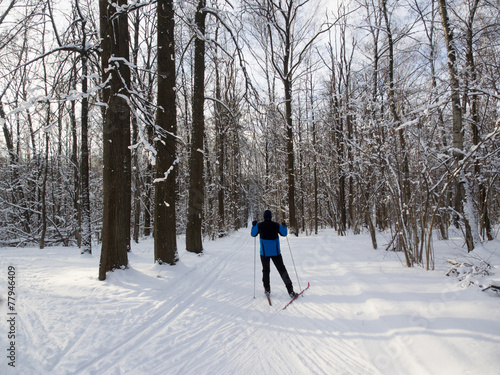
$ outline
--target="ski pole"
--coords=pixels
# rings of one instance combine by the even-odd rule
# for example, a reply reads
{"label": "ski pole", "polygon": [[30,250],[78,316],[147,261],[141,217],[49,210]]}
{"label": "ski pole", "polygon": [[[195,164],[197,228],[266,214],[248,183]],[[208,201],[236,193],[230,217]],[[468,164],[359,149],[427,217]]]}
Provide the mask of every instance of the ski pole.
{"label": "ski pole", "polygon": [[254,237],[254,297],[253,297],[255,300],[256,296],[256,263],[256,237]]}
{"label": "ski pole", "polygon": [[302,290],[299,279],[296,267],[293,256],[291,248],[289,243],[288,236],[286,236],[287,241],[291,256],[293,265],[294,267],[297,279],[299,288],[299,290]]}

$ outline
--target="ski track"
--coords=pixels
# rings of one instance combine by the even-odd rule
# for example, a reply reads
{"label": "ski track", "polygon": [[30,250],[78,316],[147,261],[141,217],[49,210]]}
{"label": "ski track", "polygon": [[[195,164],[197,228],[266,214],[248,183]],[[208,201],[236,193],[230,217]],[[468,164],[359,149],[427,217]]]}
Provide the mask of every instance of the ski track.
{"label": "ski track", "polygon": [[[153,354],[151,359],[133,369],[126,365],[134,362],[129,358],[120,360],[120,353],[134,351],[125,348],[106,353],[103,357],[106,362],[116,353],[118,367],[129,369],[130,373],[148,372],[159,373],[164,369],[165,363],[152,359],[158,356],[168,358],[170,374],[208,374],[219,373],[222,367],[229,374],[257,374],[275,372],[286,374],[323,373],[325,368],[335,368],[338,373],[366,373],[373,366],[357,361],[359,356],[355,349],[335,338],[335,333],[326,333],[325,320],[308,329],[306,324],[307,306],[297,306],[302,301],[296,301],[293,305],[298,308],[295,319],[289,318],[280,309],[289,298],[279,296],[284,294],[284,288],[274,272],[274,289],[280,298],[275,298],[275,306],[269,307],[264,302],[260,283],[260,261],[257,265],[257,300],[253,301],[245,294],[239,297],[237,293],[228,293],[227,288],[235,283],[235,276],[251,268],[241,260],[239,251],[250,248],[253,240],[244,232],[226,240],[234,241],[230,252],[203,264],[200,271],[190,273],[190,280],[195,280],[202,276],[204,281],[195,292],[177,302],[174,313],[169,312],[170,317],[159,319],[158,324],[135,337],[128,337],[132,347],[137,343],[149,347],[157,347],[168,336],[175,337],[171,345]],[[98,360],[90,369],[103,368],[105,364]],[[245,283],[240,282],[236,291],[246,290]],[[213,316],[210,311],[225,312],[224,316]],[[147,316],[148,321],[156,322],[157,316]],[[293,272],[289,263],[289,272]]]}
{"label": "ski track", "polygon": [[[352,245],[348,237],[317,236],[292,237],[282,242],[283,257],[297,292],[299,288],[289,249],[292,248],[302,289],[310,282],[311,287],[285,310],[280,310],[289,300],[286,290],[275,269],[271,268],[272,306],[268,305],[262,289],[260,258],[256,257],[256,299],[253,298],[254,239],[249,236],[249,230],[243,230],[214,242],[206,241],[204,254],[200,256],[183,251],[176,267],[152,265],[152,244],[135,245],[129,257],[130,269],[109,273],[105,282],[97,281],[98,255],[78,257],[77,248],[66,252],[30,251],[30,264],[22,264],[22,256],[18,256],[19,330],[20,374],[97,374],[101,375],[142,374],[323,374],[328,373],[356,375],[375,374],[436,374],[433,361],[417,350],[429,343],[429,331],[438,318],[444,320],[449,303],[463,303],[454,298],[454,287],[442,285],[441,274],[417,278],[414,285],[406,279],[423,270],[405,269],[395,260],[379,261],[384,252],[370,252],[367,258],[358,259],[347,251]],[[459,360],[471,346],[479,353],[482,349],[466,329],[450,322],[448,329],[433,331],[432,345],[456,360],[450,361],[444,374],[473,374],[461,369],[465,362]],[[480,341],[500,344],[496,323],[491,332],[479,332]],[[423,309],[421,301],[443,300],[445,295],[447,303]],[[468,343],[468,347],[461,347],[455,342],[458,337]],[[0,259],[0,268],[7,269],[7,263]],[[415,298],[421,293],[427,296]]]}
{"label": "ski track", "polygon": [[[211,259],[199,265],[196,269],[189,273],[189,277],[182,280],[187,283],[179,290],[177,281],[164,290],[174,290],[174,296],[161,302],[153,308],[148,310],[144,315],[144,320],[152,323],[145,329],[141,324],[139,333],[132,333],[114,348],[104,353],[89,367],[81,370],[79,373],[103,371],[107,363],[113,363],[112,367],[125,368],[127,372],[134,373],[134,369],[128,365],[135,362],[128,358],[124,358],[124,354],[136,352],[135,346],[154,348],[158,353],[154,351],[151,359],[152,363],[157,360],[162,363],[161,358],[169,350],[161,345],[162,338],[175,337],[169,344],[170,347],[176,347],[178,342],[182,340],[182,332],[175,336],[175,329],[169,328],[178,324],[189,332],[190,322],[196,321],[196,311],[192,311],[199,300],[213,284],[224,270],[230,264],[230,260],[237,253],[233,253],[226,261],[214,266],[215,262]],[[159,341],[159,346],[149,345],[150,343],[154,344]],[[136,362],[141,363],[144,359],[138,358]],[[182,321],[181,317],[186,317],[186,321]],[[194,289],[192,284],[199,284]],[[139,365],[136,374],[141,369]],[[114,373],[112,368],[109,373]],[[182,290],[190,292],[183,293]],[[199,258],[209,258],[203,256]]]}

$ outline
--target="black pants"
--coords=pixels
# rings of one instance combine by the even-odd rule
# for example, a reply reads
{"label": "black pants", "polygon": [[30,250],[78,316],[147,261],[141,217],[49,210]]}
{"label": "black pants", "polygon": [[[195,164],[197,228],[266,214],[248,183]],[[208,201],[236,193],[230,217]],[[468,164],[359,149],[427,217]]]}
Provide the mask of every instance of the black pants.
{"label": "black pants", "polygon": [[287,289],[288,293],[292,292],[293,290],[292,282],[289,276],[283,261],[281,253],[280,255],[270,257],[262,256],[261,254],[261,260],[263,268],[263,278],[262,280],[266,291],[270,291],[270,260],[272,260],[285,285]]}

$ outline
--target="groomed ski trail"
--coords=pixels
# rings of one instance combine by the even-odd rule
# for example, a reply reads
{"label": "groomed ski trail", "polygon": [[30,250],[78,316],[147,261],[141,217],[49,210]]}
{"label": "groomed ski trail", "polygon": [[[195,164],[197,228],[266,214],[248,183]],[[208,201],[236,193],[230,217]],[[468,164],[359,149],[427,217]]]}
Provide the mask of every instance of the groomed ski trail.
{"label": "groomed ski trail", "polygon": [[[321,374],[327,369],[336,369],[336,373],[353,374],[377,373],[370,364],[360,359],[356,349],[337,337],[334,321],[324,319],[311,322],[307,297],[292,309],[277,313],[289,298],[275,269],[270,270],[273,293],[273,306],[268,305],[261,287],[261,265],[257,256],[257,298],[253,300],[253,276],[254,246],[248,230],[242,230],[222,239],[206,242],[202,256],[179,250],[181,259],[176,266],[152,265],[153,253],[151,243],[134,245],[129,257],[130,268],[109,273],[106,282],[97,281],[99,252],[91,256],[77,256],[77,249],[68,250],[62,258],[55,250],[36,255],[41,259],[25,268],[19,265],[20,323],[20,350],[23,354],[20,368],[27,374],[150,374],[257,374],[268,373],[291,374]],[[66,313],[64,309],[82,311],[75,318]],[[283,247],[285,263],[290,263]],[[180,250],[185,245],[179,240]]]}
{"label": "groomed ski trail", "polygon": [[[481,292],[464,291],[442,273],[403,267],[396,254],[367,249],[369,237],[339,237],[331,230],[316,236],[289,237],[301,283],[310,282],[311,288],[285,310],[280,310],[290,299],[275,268],[271,268],[272,307],[268,304],[262,288],[260,259],[256,256],[256,299],[253,298],[254,242],[246,228],[216,241],[206,241],[204,254],[200,256],[185,251],[182,236],[178,243],[180,260],[176,266],[152,265],[153,245],[150,239],[134,245],[129,257],[130,268],[109,273],[106,282],[97,281],[99,250],[91,256],[80,256],[77,248],[21,249],[2,249],[0,268],[5,270],[11,263],[17,267],[18,348],[19,358],[16,374],[55,374],[151,375],[244,374],[388,374],[452,374],[487,373],[498,364],[497,349],[500,342],[500,315],[496,300]],[[288,245],[281,247],[285,263],[297,287]],[[1,345],[5,347],[6,330],[0,332]],[[0,286],[7,282],[0,273]]]}

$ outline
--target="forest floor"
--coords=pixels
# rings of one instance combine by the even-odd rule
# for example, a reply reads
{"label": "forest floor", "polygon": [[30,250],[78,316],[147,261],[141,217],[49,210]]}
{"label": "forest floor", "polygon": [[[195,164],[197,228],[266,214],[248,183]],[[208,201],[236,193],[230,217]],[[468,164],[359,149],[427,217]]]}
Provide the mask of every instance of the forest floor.
{"label": "forest floor", "polygon": [[[500,284],[500,240],[491,241],[470,255],[466,253],[459,238],[435,242],[436,269],[430,272],[420,267],[408,268],[403,265],[403,254],[372,249],[369,235],[339,237],[333,230],[325,230],[317,235],[281,238],[281,247],[285,263],[298,291],[297,279],[290,252],[291,248],[302,289],[310,282],[311,288],[285,310],[281,309],[290,299],[273,265],[271,269],[272,306],[268,305],[262,289],[260,259],[254,257],[254,240],[249,234],[250,229],[244,229],[216,241],[207,241],[202,256],[179,250],[180,260],[176,266],[153,265],[153,242],[148,238],[135,245],[129,256],[130,268],[109,273],[106,281],[97,280],[100,251],[97,247],[93,255],[81,256],[78,248],[58,247],[39,249],[0,249],[0,366],[0,374],[138,374],[218,374],[363,374],[454,374],[500,374],[500,295],[490,290],[483,292],[479,285]],[[446,277],[450,268],[449,259],[477,263],[482,259],[492,265],[488,276]],[[15,285],[15,316],[8,308],[9,266]],[[381,248],[388,239],[380,234],[378,240]],[[254,299],[254,259],[257,263]],[[179,236],[179,249],[184,249],[184,239]],[[10,332],[15,334],[14,341],[8,338]]]}

